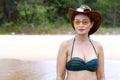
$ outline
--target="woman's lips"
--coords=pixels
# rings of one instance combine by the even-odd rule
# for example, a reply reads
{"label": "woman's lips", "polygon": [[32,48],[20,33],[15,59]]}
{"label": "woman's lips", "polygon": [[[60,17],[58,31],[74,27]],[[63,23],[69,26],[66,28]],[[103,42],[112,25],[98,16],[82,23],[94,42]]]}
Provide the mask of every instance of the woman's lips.
{"label": "woman's lips", "polygon": [[83,29],[77,29],[81,32],[85,30]]}

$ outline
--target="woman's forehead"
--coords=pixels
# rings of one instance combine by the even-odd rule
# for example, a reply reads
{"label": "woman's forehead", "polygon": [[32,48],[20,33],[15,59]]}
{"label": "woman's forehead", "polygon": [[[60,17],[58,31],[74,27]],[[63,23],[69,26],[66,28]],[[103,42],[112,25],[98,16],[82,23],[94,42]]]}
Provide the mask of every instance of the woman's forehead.
{"label": "woman's forehead", "polygon": [[83,14],[77,14],[75,17],[75,19],[91,19],[89,17]]}

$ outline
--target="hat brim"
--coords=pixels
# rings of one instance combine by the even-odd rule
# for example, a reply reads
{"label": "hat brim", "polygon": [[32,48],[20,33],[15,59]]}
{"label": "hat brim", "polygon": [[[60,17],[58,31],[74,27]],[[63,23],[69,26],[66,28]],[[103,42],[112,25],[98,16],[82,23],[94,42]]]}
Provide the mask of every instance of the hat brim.
{"label": "hat brim", "polygon": [[100,27],[101,21],[101,16],[98,12],[91,10],[93,11],[80,12],[77,11],[71,8],[69,8],[69,17],[71,24],[72,22],[72,27],[74,28],[73,22],[75,15],[79,14],[83,14],[87,16],[94,21],[94,23],[88,34],[90,35],[91,34],[95,33],[98,29]]}

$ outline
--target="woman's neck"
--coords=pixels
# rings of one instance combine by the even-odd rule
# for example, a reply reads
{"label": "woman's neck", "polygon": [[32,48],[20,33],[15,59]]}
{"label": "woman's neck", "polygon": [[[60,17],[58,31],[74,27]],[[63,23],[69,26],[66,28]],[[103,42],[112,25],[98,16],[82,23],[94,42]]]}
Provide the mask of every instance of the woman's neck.
{"label": "woman's neck", "polygon": [[78,42],[82,42],[83,43],[84,42],[88,42],[89,40],[89,39],[88,35],[84,36],[78,35],[78,33],[75,37],[75,38]]}

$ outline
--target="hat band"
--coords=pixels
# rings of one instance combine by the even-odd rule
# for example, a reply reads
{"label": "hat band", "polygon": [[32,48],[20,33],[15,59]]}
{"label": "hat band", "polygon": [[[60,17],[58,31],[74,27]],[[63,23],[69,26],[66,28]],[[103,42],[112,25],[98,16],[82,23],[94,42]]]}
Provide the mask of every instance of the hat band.
{"label": "hat band", "polygon": [[82,8],[79,8],[75,9],[79,12],[82,12],[91,11],[91,9]]}

